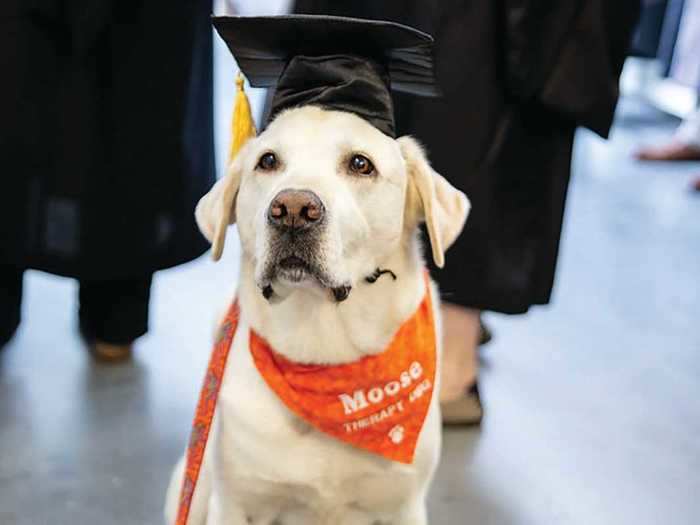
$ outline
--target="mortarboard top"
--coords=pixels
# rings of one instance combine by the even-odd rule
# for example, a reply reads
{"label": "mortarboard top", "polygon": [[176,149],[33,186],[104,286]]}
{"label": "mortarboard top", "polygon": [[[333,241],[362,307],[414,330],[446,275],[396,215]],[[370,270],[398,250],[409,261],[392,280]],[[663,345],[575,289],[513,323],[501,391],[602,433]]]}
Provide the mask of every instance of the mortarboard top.
{"label": "mortarboard top", "polygon": [[314,105],[354,113],[368,121],[387,135],[394,136],[394,116],[390,89],[425,96],[439,96],[433,69],[432,36],[398,23],[340,17],[307,15],[290,15],[267,17],[214,17],[213,22],[216,29],[228,46],[242,71],[254,87],[276,87],[270,114],[270,119],[284,109],[306,105]]}

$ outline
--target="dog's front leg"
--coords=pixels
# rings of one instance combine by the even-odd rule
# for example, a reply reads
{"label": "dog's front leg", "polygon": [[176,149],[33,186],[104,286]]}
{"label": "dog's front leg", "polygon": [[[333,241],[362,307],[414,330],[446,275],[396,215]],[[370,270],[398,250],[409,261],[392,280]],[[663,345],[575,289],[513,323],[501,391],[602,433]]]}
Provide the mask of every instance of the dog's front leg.
{"label": "dog's front leg", "polygon": [[422,499],[416,501],[404,508],[397,519],[391,525],[428,525],[427,508],[424,500]]}
{"label": "dog's front leg", "polygon": [[215,493],[211,496],[207,517],[206,525],[248,525],[250,522],[243,509],[238,505],[232,501],[222,501],[221,496]]}

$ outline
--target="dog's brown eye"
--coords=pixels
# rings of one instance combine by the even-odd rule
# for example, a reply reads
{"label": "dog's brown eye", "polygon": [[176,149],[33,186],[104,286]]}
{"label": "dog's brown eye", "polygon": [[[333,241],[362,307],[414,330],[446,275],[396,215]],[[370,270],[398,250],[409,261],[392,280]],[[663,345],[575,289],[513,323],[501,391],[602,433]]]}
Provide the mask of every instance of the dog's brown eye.
{"label": "dog's brown eye", "polygon": [[269,171],[273,170],[278,167],[278,162],[277,158],[275,154],[271,152],[266,152],[268,153],[263,154],[259,160],[257,167],[258,168],[265,171]]}
{"label": "dog's brown eye", "polygon": [[356,154],[350,158],[349,168],[352,172],[363,175],[371,175],[375,170],[374,166],[370,160],[366,157],[362,155]]}

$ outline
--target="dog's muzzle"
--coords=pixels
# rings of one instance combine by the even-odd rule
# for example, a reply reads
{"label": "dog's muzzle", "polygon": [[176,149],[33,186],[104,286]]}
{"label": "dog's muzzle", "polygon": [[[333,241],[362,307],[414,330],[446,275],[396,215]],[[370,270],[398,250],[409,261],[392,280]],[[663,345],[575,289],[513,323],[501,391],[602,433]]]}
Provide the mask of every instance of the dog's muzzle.
{"label": "dog's muzzle", "polygon": [[317,276],[322,263],[319,259],[320,244],[325,214],[325,207],[318,195],[308,190],[286,189],[277,194],[272,200],[267,211],[267,221],[271,230],[270,261],[273,266],[269,269],[275,274],[268,277],[282,277],[292,282],[300,282],[310,276]]}
{"label": "dog's muzzle", "polygon": [[326,210],[323,202],[317,194],[310,190],[286,189],[281,191],[272,199],[267,210],[267,222],[271,233],[266,266],[259,284],[265,298],[271,301],[278,299],[276,291],[273,287],[273,282],[281,280],[285,283],[300,283],[309,279],[313,279],[324,288],[330,289],[334,299],[338,302],[344,301],[348,296],[351,288],[348,284],[335,282],[325,269],[325,264],[321,255],[321,244],[325,226]]}

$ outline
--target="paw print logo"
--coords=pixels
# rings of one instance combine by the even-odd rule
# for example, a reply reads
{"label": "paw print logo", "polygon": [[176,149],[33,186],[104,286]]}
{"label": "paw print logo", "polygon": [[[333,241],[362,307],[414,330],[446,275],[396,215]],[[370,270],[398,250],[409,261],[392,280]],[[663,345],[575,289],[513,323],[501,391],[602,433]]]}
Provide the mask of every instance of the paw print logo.
{"label": "paw print logo", "polygon": [[401,425],[397,425],[391,429],[389,433],[389,437],[393,443],[397,445],[401,443],[404,439],[405,433],[405,428]]}

